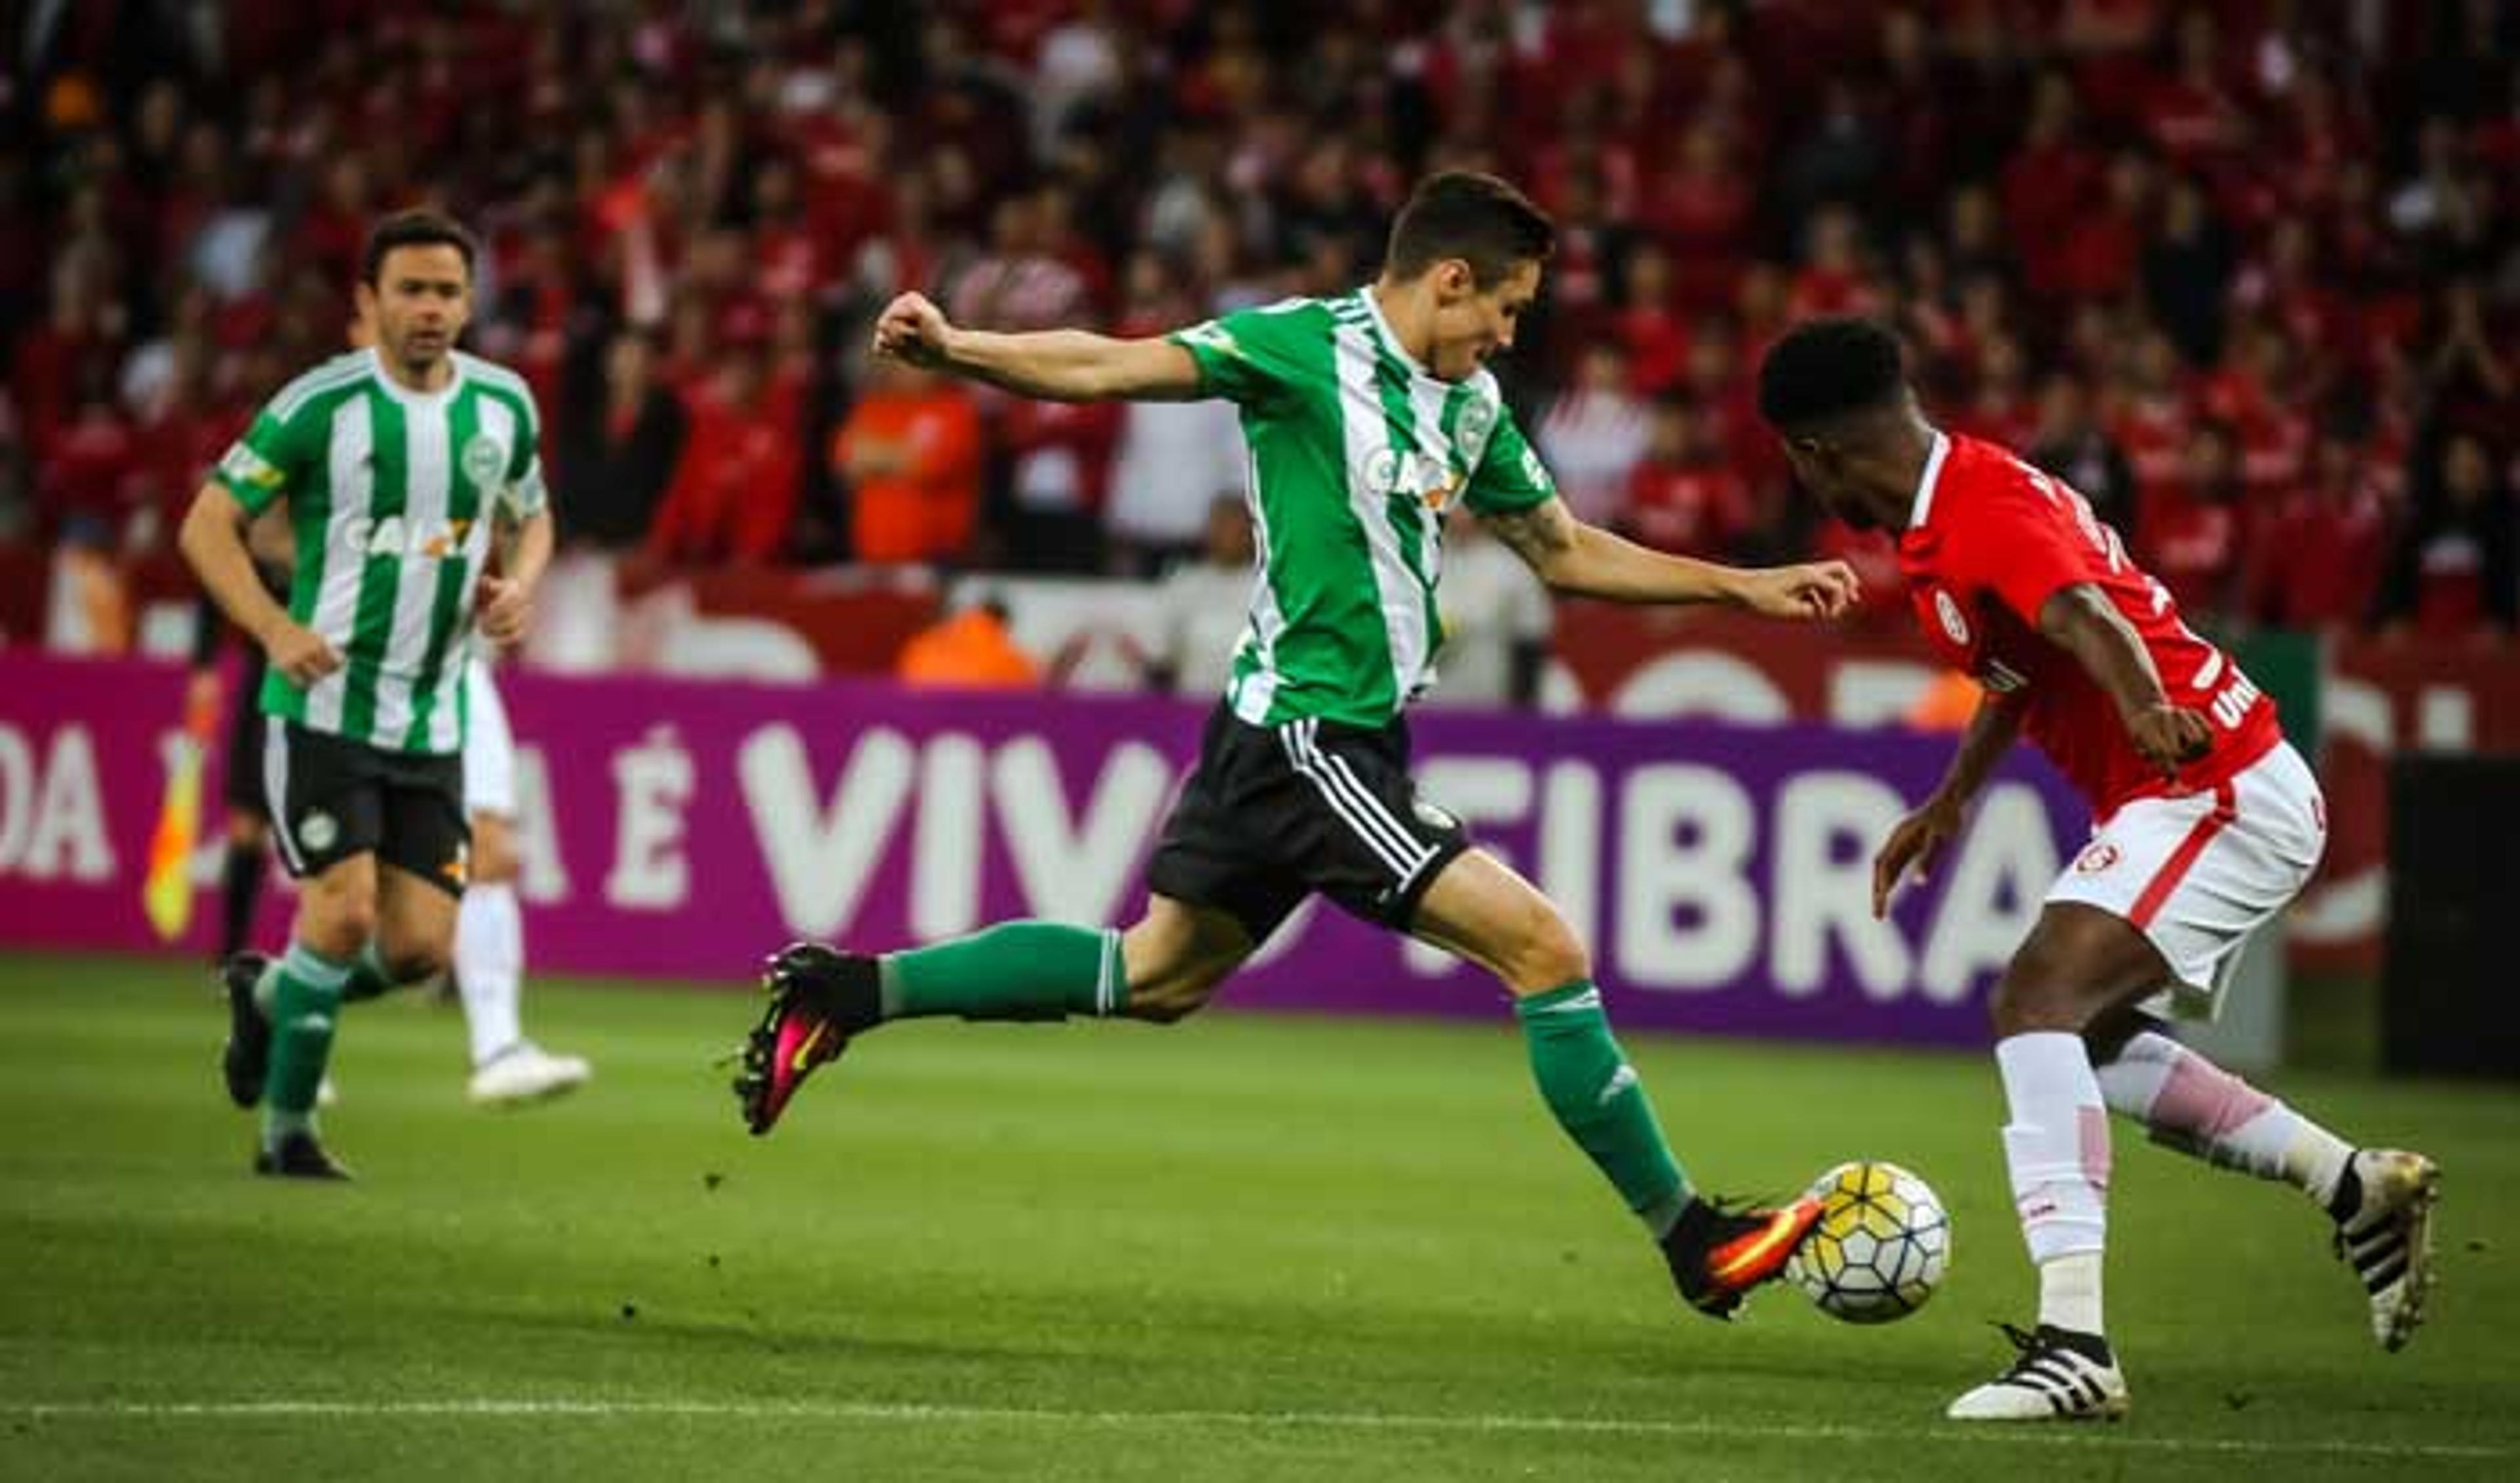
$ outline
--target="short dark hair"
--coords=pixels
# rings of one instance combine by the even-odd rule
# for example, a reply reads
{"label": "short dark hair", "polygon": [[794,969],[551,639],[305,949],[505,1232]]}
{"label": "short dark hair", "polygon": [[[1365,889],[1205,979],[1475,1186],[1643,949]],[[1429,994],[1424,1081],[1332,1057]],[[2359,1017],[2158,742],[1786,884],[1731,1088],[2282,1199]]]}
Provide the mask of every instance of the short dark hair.
{"label": "short dark hair", "polygon": [[1759,410],[1766,423],[1780,430],[1809,427],[1883,407],[1896,400],[1907,381],[1901,342],[1891,331],[1873,320],[1851,316],[1815,319],[1796,325],[1768,351],[1759,373]]}
{"label": "short dark hair", "polygon": [[1506,279],[1520,263],[1544,261],[1553,249],[1554,228],[1547,215],[1514,186],[1490,173],[1459,170],[1436,173],[1420,182],[1393,223],[1386,250],[1386,272],[1400,280],[1414,279],[1441,261],[1458,257],[1468,264],[1475,284],[1484,290]]}
{"label": "short dark hair", "polygon": [[463,258],[468,282],[473,278],[478,248],[474,238],[463,225],[443,213],[428,208],[414,208],[394,212],[378,221],[367,237],[362,256],[362,281],[376,288],[383,260],[392,249],[409,247],[445,246],[454,247]]}

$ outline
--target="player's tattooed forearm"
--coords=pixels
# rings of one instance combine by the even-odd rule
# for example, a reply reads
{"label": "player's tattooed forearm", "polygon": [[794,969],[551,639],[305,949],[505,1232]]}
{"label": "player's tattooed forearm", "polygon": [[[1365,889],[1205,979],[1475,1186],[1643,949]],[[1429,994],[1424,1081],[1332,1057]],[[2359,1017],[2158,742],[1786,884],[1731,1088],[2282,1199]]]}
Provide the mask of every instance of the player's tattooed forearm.
{"label": "player's tattooed forearm", "polygon": [[1573,547],[1576,527],[1562,501],[1553,497],[1526,510],[1485,516],[1482,520],[1498,539],[1535,567],[1544,566]]}

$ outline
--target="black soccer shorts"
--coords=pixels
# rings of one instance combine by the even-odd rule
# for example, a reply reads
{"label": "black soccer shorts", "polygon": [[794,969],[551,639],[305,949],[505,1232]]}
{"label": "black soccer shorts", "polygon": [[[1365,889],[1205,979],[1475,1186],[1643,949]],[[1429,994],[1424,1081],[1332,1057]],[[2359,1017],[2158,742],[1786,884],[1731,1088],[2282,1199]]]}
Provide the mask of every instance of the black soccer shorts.
{"label": "black soccer shorts", "polygon": [[1148,869],[1148,885],[1156,893],[1234,915],[1258,944],[1316,890],[1357,917],[1398,930],[1408,930],[1424,891],[1446,865],[1471,845],[1461,821],[1419,798],[1409,773],[1410,739],[1403,719],[1372,730],[1309,718],[1267,728],[1247,724],[1220,703],[1206,724],[1197,767],[1183,788]]}
{"label": "black soccer shorts", "polygon": [[274,837],[290,875],[300,877],[316,875],[342,860],[367,852],[456,896],[463,894],[469,861],[470,828],[465,809],[461,754],[429,755],[387,750],[271,718],[265,742],[263,782],[273,808]]}

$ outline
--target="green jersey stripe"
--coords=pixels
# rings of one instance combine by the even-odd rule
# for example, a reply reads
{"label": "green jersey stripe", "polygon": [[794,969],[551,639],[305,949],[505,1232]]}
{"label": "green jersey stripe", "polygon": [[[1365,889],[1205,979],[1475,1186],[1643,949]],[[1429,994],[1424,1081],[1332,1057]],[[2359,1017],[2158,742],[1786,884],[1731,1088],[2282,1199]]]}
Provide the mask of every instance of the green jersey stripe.
{"label": "green jersey stripe", "polygon": [[[1440,570],[1440,515],[1429,520],[1425,491],[1413,489],[1405,478],[1398,478],[1385,503],[1396,548],[1418,589],[1424,623],[1413,643],[1415,662],[1400,668],[1396,679],[1404,695],[1414,695],[1424,683],[1423,671],[1441,646],[1442,628],[1435,592]],[[1439,436],[1435,419],[1421,419],[1429,383],[1403,359],[1377,313],[1370,317],[1367,327],[1375,346],[1383,414],[1402,469],[1409,468],[1408,457],[1449,447]],[[1395,661],[1404,645],[1395,637]],[[1370,307],[1370,302],[1362,292],[1357,301]]]}
{"label": "green jersey stripe", "polygon": [[[456,635],[471,565],[460,546],[482,503],[471,461],[448,453],[469,447],[480,431],[479,398],[459,392],[450,400],[442,425],[428,419],[414,425],[415,464],[423,464],[426,427],[436,427],[435,446],[425,449],[436,466],[443,509],[433,514],[451,531],[450,547],[437,562],[412,561],[406,580],[416,578],[430,589],[425,603],[405,601],[399,613],[393,652],[409,652],[403,626],[417,614],[419,657],[410,683],[410,720],[399,744],[403,750],[436,751],[436,725],[446,655]],[[416,501],[411,514],[415,530],[432,515],[425,501]],[[423,476],[419,486],[425,490],[432,481]]]}
{"label": "green jersey stripe", "polygon": [[[299,518],[292,618],[341,649],[357,609],[362,570],[357,529],[367,498],[374,431],[370,401],[362,383],[342,389],[308,431],[321,434],[305,464],[310,480],[320,480],[328,496],[319,521],[297,508],[298,490],[292,485],[292,514]],[[338,733],[348,675],[339,668],[301,692],[275,670],[266,680],[266,710],[276,710],[321,732]],[[277,694],[285,702],[277,708],[269,700]],[[314,418],[319,408],[311,407],[301,417]]]}
{"label": "green jersey stripe", "polygon": [[1337,492],[1353,523],[1363,533],[1375,610],[1372,630],[1361,626],[1345,635],[1356,651],[1353,661],[1366,666],[1349,700],[1382,714],[1394,714],[1407,697],[1414,671],[1412,649],[1423,624],[1416,621],[1417,579],[1403,564],[1384,500],[1373,491],[1371,477],[1357,478],[1354,471],[1370,471],[1389,461],[1399,442],[1381,395],[1383,380],[1369,330],[1343,324],[1334,332],[1342,395],[1339,407],[1350,473]]}
{"label": "green jersey stripe", "polygon": [[366,397],[374,425],[368,537],[357,558],[361,573],[356,612],[344,654],[346,675],[340,734],[354,741],[371,741],[375,734],[378,692],[385,653],[391,637],[402,565],[399,556],[378,551],[386,521],[400,517],[405,509],[410,466],[409,435],[402,403],[373,382]]}
{"label": "green jersey stripe", "polygon": [[1250,445],[1251,433],[1246,431],[1246,501],[1253,519],[1255,578],[1246,628],[1236,649],[1227,695],[1238,715],[1256,725],[1265,722],[1273,706],[1278,672],[1274,642],[1286,623],[1277,596],[1272,540],[1260,463]]}
{"label": "green jersey stripe", "polygon": [[365,352],[351,352],[327,361],[289,383],[273,400],[270,410],[275,419],[285,425],[292,422],[308,403],[328,393],[356,385],[370,375],[371,359]]}
{"label": "green jersey stripe", "polygon": [[438,394],[423,397],[382,381],[379,385],[402,408],[405,432],[405,497],[398,523],[388,517],[379,520],[379,542],[397,562],[393,612],[378,666],[378,702],[370,737],[380,745],[397,746],[410,728],[418,697],[416,678],[430,638],[428,628],[434,604],[437,562],[451,557],[460,561],[449,522],[453,499],[452,419],[472,402],[460,380]]}

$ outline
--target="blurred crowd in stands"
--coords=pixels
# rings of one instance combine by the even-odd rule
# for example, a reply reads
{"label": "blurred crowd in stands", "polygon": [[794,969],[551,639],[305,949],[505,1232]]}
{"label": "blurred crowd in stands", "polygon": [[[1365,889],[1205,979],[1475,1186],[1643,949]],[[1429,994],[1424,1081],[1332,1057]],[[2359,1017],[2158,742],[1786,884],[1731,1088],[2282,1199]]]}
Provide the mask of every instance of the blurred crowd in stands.
{"label": "blurred crowd in stands", "polygon": [[161,547],[201,476],[263,397],[342,343],[362,231],[385,207],[431,202],[472,223],[486,242],[472,344],[534,383],[565,539],[640,565],[849,562],[1153,575],[1206,543],[1213,502],[1240,491],[1243,464],[1228,406],[1044,406],[866,362],[864,326],[890,293],[921,288],[969,325],[1158,331],[1282,295],[1340,292],[1372,276],[1387,216],[1421,170],[1480,166],[1521,182],[1561,223],[1546,299],[1506,369],[1509,393],[1580,514],[1670,550],[1752,561],[1832,551],[1862,562],[1877,600],[1899,601],[1887,549],[1815,522],[1756,422],[1748,385],[1763,347],[1796,316],[1861,310],[1898,326],[1939,421],[2015,446],[2080,487],[2194,612],[2224,624],[2365,628],[2490,642],[2515,621],[2514,485],[2520,447],[2520,5],[2506,0],[1566,0],[1565,4],[1144,0],[365,5],[351,0],[90,1],[23,8],[0,100],[0,543]]}

